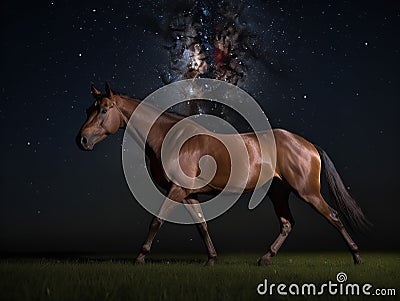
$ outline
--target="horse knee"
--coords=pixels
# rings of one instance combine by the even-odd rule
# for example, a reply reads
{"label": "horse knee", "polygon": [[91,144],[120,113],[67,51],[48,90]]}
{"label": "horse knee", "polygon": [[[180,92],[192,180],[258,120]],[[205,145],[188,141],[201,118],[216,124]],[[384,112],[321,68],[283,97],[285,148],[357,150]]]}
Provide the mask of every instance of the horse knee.
{"label": "horse knee", "polygon": [[164,221],[161,219],[157,217],[154,217],[151,223],[150,224],[150,230],[152,229],[161,227],[161,225],[162,225]]}
{"label": "horse knee", "polygon": [[202,222],[198,224],[199,227],[202,231],[207,232],[208,230],[207,224],[206,222]]}
{"label": "horse knee", "polygon": [[294,225],[294,221],[292,221],[292,222],[283,218],[281,218],[281,234],[285,236],[287,236],[291,231]]}
{"label": "horse knee", "polygon": [[342,222],[339,217],[338,212],[332,208],[330,208],[330,212],[329,216],[335,226],[340,230],[344,228],[344,226]]}
{"label": "horse knee", "polygon": [[330,216],[333,220],[338,221],[340,221],[338,213],[335,209],[331,208],[329,208],[330,210]]}

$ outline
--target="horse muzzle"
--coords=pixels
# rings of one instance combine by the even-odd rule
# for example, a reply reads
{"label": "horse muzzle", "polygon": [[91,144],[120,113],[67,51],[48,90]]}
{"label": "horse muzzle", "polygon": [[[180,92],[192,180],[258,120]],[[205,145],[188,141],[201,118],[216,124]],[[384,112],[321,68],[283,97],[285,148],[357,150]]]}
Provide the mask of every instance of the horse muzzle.
{"label": "horse muzzle", "polygon": [[81,146],[83,150],[93,150],[94,144],[94,140],[89,137],[85,136],[81,136],[80,141],[80,146]]}

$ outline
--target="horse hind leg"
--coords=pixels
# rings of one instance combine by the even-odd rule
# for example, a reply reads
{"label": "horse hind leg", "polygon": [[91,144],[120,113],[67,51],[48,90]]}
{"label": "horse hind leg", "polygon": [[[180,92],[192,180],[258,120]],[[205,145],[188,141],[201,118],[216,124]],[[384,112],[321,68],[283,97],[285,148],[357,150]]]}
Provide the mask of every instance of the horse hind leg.
{"label": "horse hind leg", "polygon": [[358,246],[356,244],[352,239],[345,228],[343,224],[338,216],[337,212],[329,206],[320,193],[319,192],[312,194],[299,194],[300,197],[309,204],[319,213],[329,221],[340,233],[342,237],[345,241],[352,255],[355,264],[361,264],[362,260],[359,254]]}
{"label": "horse hind leg", "polygon": [[361,264],[362,260],[360,256],[358,247],[354,241],[352,239],[345,228],[343,224],[339,218],[337,213],[334,209],[330,208],[331,212],[331,214],[330,214],[336,228],[338,229],[346,243],[351,253],[353,258],[354,264]]}
{"label": "horse hind leg", "polygon": [[274,179],[269,191],[268,190],[268,194],[273,204],[275,212],[279,220],[280,224],[280,232],[278,236],[268,249],[267,253],[262,256],[258,261],[258,265],[269,265],[272,257],[275,256],[293,228],[295,223],[289,207],[289,203],[288,203],[290,191],[282,181],[277,179]]}

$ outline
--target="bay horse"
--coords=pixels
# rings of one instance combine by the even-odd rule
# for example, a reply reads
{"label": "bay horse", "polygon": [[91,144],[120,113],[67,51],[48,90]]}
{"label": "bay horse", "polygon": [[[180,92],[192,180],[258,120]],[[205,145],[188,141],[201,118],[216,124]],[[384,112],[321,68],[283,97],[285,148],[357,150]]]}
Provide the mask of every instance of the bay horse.
{"label": "bay horse", "polygon": [[[272,129],[276,146],[276,165],[271,186],[267,193],[272,202],[280,224],[280,233],[264,255],[258,261],[258,265],[268,265],[293,229],[295,222],[288,205],[289,194],[293,193],[312,207],[339,231],[352,255],[354,263],[358,264],[362,263],[358,247],[350,236],[340,218],[338,212],[329,206],[322,196],[320,190],[320,176],[323,166],[329,188],[342,215],[352,228],[362,229],[368,225],[368,221],[357,202],[351,197],[344,185],[333,163],[324,150],[303,138],[284,129]],[[171,203],[191,204],[189,211],[198,228],[207,249],[208,257],[207,265],[214,265],[217,255],[208,231],[207,225],[196,197],[198,193],[217,193],[223,189],[223,183],[219,185],[207,185],[201,188],[189,189],[181,187],[167,178],[161,160],[161,145],[169,130],[185,116],[172,113],[164,112],[153,125],[147,137],[145,151],[153,180],[160,186],[167,190],[167,197],[176,202],[164,202],[161,206],[159,215],[154,216],[150,224],[148,235],[136,259],[136,263],[145,263],[145,257],[150,251],[153,240],[165,220],[159,216],[166,216],[175,208]],[[95,144],[115,133],[122,128],[126,128],[130,117],[142,101],[114,92],[106,82],[104,94],[92,85],[91,92],[95,102],[87,109],[87,118],[78,135],[78,143],[83,150],[92,150]],[[250,169],[246,190],[254,190],[261,169],[257,161],[260,149],[254,133],[237,134],[244,139],[248,152],[252,154],[249,158]],[[200,140],[187,146],[185,153],[189,153],[189,158],[179,158],[181,162],[190,166],[196,175],[199,160],[206,153],[203,149],[207,144],[218,151],[221,145],[212,141]],[[136,123],[146,122],[146,116],[137,116]],[[218,169],[224,167],[218,163]],[[208,139],[203,136],[197,139]]]}

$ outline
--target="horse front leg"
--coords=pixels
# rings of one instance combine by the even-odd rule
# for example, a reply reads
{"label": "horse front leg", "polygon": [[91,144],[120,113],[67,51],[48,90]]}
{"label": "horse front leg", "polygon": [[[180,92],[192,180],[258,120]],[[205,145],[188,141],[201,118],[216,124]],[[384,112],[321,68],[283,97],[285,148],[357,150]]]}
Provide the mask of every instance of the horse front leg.
{"label": "horse front leg", "polygon": [[195,199],[191,198],[187,198],[182,202],[187,206],[185,206],[191,215],[197,227],[199,232],[203,239],[203,241],[207,249],[208,256],[208,260],[206,264],[208,266],[213,266],[217,257],[217,254],[210,236],[208,230],[207,224],[205,220],[204,215],[199,202]]}
{"label": "horse front leg", "polygon": [[151,224],[150,222],[149,230],[146,241],[145,241],[140,250],[139,254],[136,259],[136,264],[144,264],[146,255],[150,253],[151,247],[154,239],[159,229],[160,229],[168,215],[178,206],[178,204],[182,202],[187,195],[186,191],[182,188],[174,184],[171,188],[168,194],[168,198],[165,199],[160,208],[158,215],[153,218]]}

